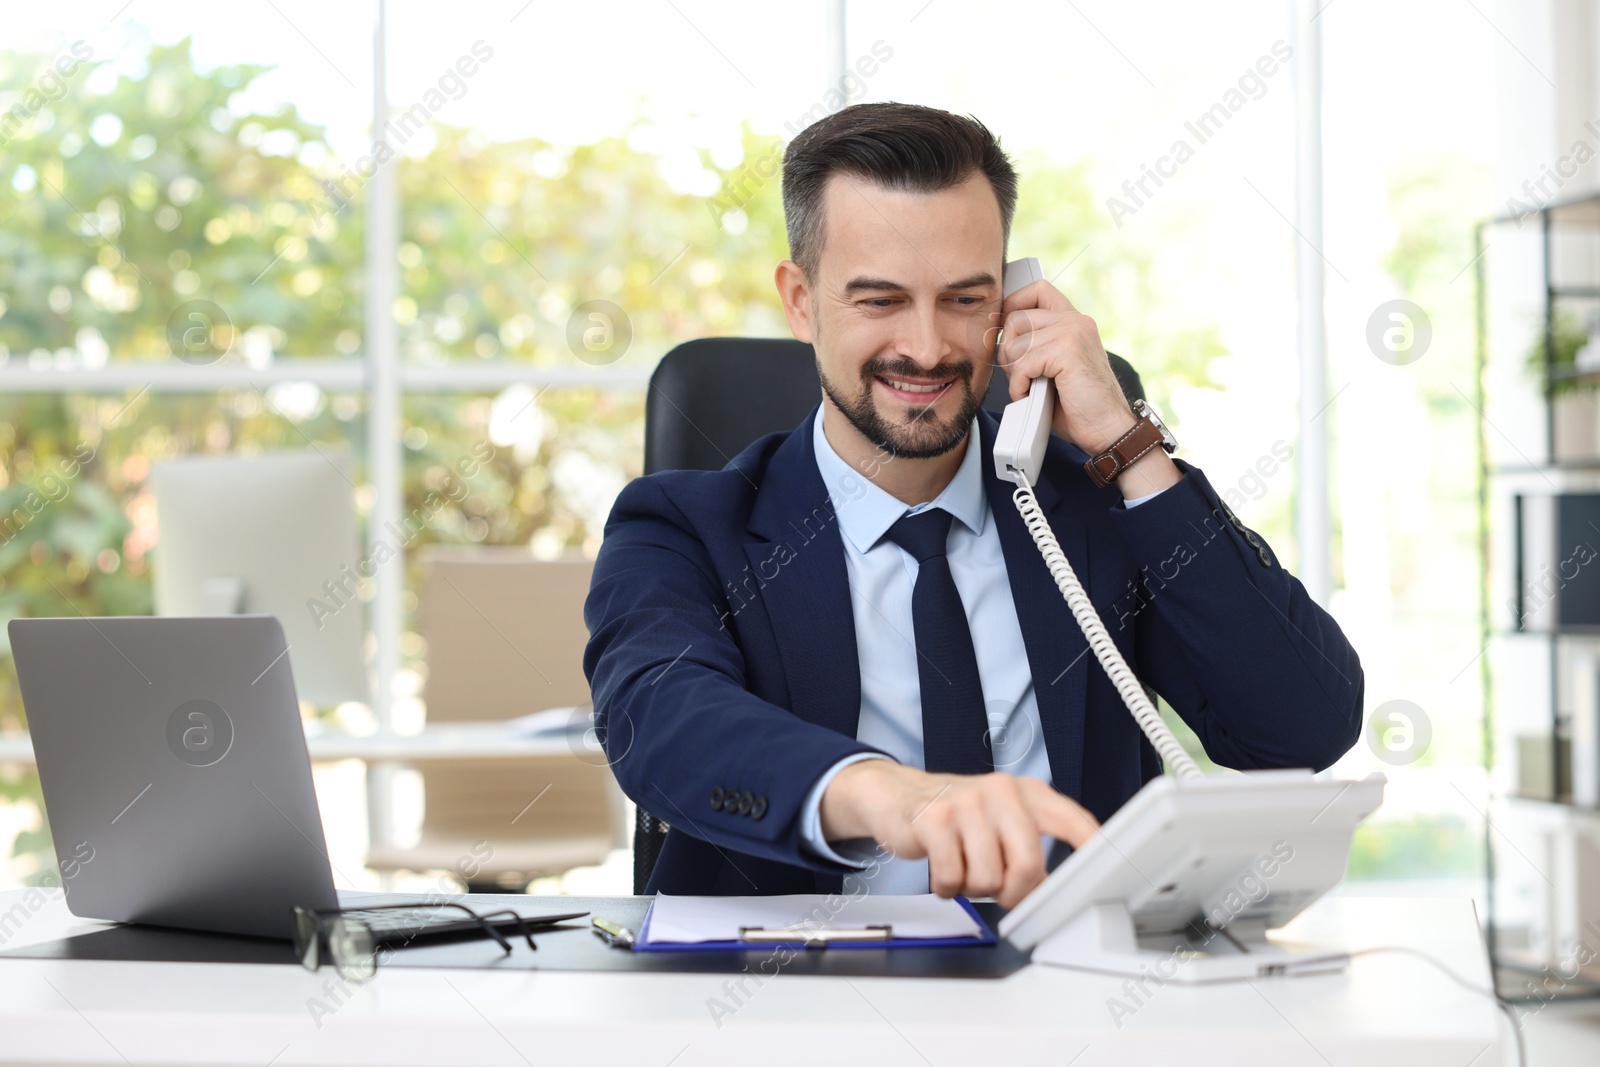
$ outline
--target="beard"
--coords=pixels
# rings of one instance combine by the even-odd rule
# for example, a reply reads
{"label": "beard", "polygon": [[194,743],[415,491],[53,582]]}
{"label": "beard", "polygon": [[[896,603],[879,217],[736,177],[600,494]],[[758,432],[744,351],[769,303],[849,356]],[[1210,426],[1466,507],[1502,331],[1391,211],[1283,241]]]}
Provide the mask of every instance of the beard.
{"label": "beard", "polygon": [[961,393],[958,412],[950,420],[940,420],[932,405],[911,408],[910,422],[902,424],[892,423],[878,410],[874,398],[874,379],[880,376],[930,377],[929,373],[911,360],[874,358],[861,368],[861,388],[854,398],[847,397],[823,372],[820,360],[816,364],[823,391],[858,432],[879,449],[896,458],[923,459],[944,455],[962,443],[983,400],[972,388],[973,364],[969,361],[941,366],[938,370],[948,372],[948,378]]}

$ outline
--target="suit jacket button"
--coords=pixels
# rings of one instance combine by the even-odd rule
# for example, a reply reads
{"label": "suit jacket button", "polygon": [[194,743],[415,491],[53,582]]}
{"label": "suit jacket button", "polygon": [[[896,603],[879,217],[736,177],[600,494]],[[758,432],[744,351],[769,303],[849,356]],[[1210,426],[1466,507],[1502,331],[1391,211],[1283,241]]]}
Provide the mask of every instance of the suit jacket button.
{"label": "suit jacket button", "polygon": [[730,787],[724,792],[723,807],[724,811],[730,813],[736,813],[738,806],[738,793]]}
{"label": "suit jacket button", "polygon": [[751,818],[759,820],[766,812],[768,805],[767,799],[763,796],[755,797],[749,813]]}
{"label": "suit jacket button", "polygon": [[720,810],[724,797],[724,790],[720,787],[714,787],[711,796],[711,804],[714,810]]}
{"label": "suit jacket button", "polygon": [[738,813],[742,815],[748,814],[753,806],[754,800],[753,794],[747,790],[741,793],[738,798]]}

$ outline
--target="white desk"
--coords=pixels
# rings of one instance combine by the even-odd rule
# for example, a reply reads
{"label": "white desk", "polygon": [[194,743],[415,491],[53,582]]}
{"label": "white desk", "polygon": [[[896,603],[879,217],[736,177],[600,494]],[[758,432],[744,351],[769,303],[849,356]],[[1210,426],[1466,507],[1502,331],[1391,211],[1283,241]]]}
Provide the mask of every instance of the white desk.
{"label": "white desk", "polygon": [[[134,963],[0,959],[0,1063],[17,1064],[439,1065],[624,1064],[632,1066],[872,1064],[876,1067],[1039,1064],[1080,1067],[1271,1065],[1275,1067],[1498,1067],[1511,1062],[1509,1024],[1489,1000],[1462,989],[1421,959],[1388,953],[1357,958],[1343,974],[1271,979],[1208,988],[1156,987],[1119,1028],[1107,1004],[1112,997],[1130,1001],[1122,980],[1035,966],[1002,980],[843,979],[782,975],[751,991],[733,1016],[714,1022],[709,1002],[733,1003],[728,976],[389,968],[316,1025],[307,1002],[338,991],[329,968],[314,976],[293,966]],[[1350,947],[1398,944],[1428,952],[1474,985],[1488,986],[1488,965],[1470,900],[1338,897],[1322,901],[1285,931],[1302,940],[1338,940]],[[0,895],[0,935],[6,948],[46,940],[86,927],[67,913],[57,891],[31,912],[20,890]],[[8,922],[19,903],[28,915]]]}

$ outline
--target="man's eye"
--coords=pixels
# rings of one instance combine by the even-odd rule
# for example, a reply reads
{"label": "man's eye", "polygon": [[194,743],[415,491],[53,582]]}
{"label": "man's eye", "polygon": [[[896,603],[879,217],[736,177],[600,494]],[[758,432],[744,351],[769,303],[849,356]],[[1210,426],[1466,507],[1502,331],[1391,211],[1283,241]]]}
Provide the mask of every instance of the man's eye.
{"label": "man's eye", "polygon": [[871,307],[878,308],[886,308],[894,303],[894,298],[872,298],[865,302]]}
{"label": "man's eye", "polygon": [[963,296],[955,298],[964,306],[977,306],[983,303],[983,298],[974,296]]}

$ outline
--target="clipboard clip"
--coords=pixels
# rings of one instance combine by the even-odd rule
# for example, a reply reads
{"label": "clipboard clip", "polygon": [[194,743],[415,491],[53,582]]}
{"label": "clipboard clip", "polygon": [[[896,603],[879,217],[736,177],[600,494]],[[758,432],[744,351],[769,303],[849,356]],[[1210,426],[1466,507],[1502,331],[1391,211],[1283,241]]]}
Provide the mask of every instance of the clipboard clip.
{"label": "clipboard clip", "polygon": [[822,921],[809,920],[782,927],[740,927],[740,940],[753,943],[772,943],[802,941],[807,948],[825,948],[833,942],[889,941],[893,936],[891,924],[872,925],[860,927],[845,927]]}

